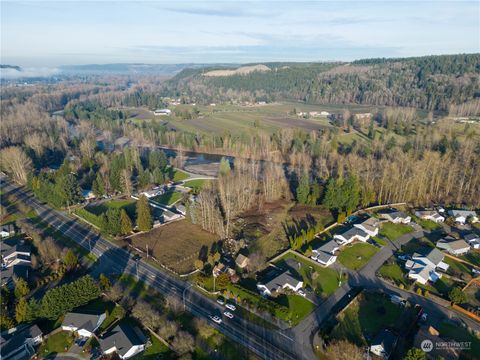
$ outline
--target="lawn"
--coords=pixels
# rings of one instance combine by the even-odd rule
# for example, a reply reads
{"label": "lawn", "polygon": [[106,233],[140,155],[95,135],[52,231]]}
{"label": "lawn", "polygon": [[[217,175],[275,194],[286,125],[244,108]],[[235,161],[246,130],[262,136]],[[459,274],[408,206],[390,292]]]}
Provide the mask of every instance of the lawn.
{"label": "lawn", "polygon": [[181,170],[177,169],[173,169],[170,175],[173,175],[173,177],[171,177],[174,182],[177,182],[182,181],[189,178],[190,176],[190,175]]}
{"label": "lawn", "polygon": [[90,212],[98,216],[106,212],[109,208],[118,209],[125,209],[125,210],[131,218],[135,218],[136,206],[136,200],[130,199],[124,200],[111,200],[103,202],[98,204],[94,204],[88,205],[85,209]]}
{"label": "lawn", "polygon": [[423,229],[430,230],[430,231],[440,229],[441,227],[441,225],[431,220],[421,219],[417,217],[412,217],[413,221],[414,221],[420,225]]}
{"label": "lawn", "polygon": [[163,299],[158,292],[157,292],[143,283],[142,281],[138,281],[134,276],[126,274],[122,274],[119,278],[119,282],[124,288],[124,289],[129,291],[134,298],[143,300],[149,303],[154,307],[163,308],[164,304]]}
{"label": "lawn", "polygon": [[292,259],[303,264],[300,269],[296,268],[295,271],[301,275],[305,284],[311,286],[320,297],[326,298],[334,292],[338,287],[340,274],[332,268],[323,267],[312,263],[304,259],[297,255],[290,252],[277,261],[275,265],[282,266],[286,266],[285,260]]}
{"label": "lawn", "polygon": [[382,226],[379,232],[380,234],[393,241],[401,236],[414,231],[413,227],[403,224],[396,224],[388,222],[387,222],[382,225]]}
{"label": "lawn", "polygon": [[438,329],[440,333],[440,336],[448,338],[460,342],[471,342],[471,349],[466,351],[473,359],[477,357],[480,352],[480,339],[472,334],[466,329],[458,325],[452,324],[447,322],[443,322],[439,325]]}
{"label": "lawn", "polygon": [[360,346],[366,345],[369,340],[373,339],[379,331],[386,327],[396,327],[400,329],[404,326],[402,319],[406,321],[407,317],[401,317],[405,310],[401,306],[393,304],[390,299],[381,295],[372,293],[361,293],[346,309],[337,316],[338,323],[333,330],[331,334],[332,338],[339,339],[345,339]]}
{"label": "lawn", "polygon": [[[288,319],[291,320],[293,326],[297,325],[298,323],[315,309],[315,305],[311,302],[303,297],[299,295],[281,295],[273,300],[277,303],[288,308],[289,310],[289,314]],[[277,318],[282,316],[278,313],[276,313]]]}
{"label": "lawn", "polygon": [[373,240],[379,244],[383,246],[385,246],[389,243],[388,242],[385,238],[382,238],[375,236],[371,238],[373,239],[371,240]]}
{"label": "lawn", "polygon": [[38,353],[42,358],[45,358],[56,353],[60,353],[65,352],[70,348],[74,341],[74,339],[70,332],[62,331],[48,337],[46,340],[41,346]]}
{"label": "lawn", "polygon": [[188,219],[176,221],[153,229],[147,233],[144,233],[123,241],[145,250],[148,244],[149,251],[158,261],[179,273],[187,273],[194,270],[194,262],[199,256],[201,250],[210,249],[212,244],[219,239],[217,236],[202,229],[200,226],[192,224]]}
{"label": "lawn", "polygon": [[405,286],[409,285],[408,284],[408,281],[406,277],[404,272],[401,267],[398,263],[394,262],[394,263],[387,264],[387,263],[383,265],[382,266],[379,270],[380,275],[384,278],[387,279],[394,281],[397,286],[401,284]]}
{"label": "lawn", "polygon": [[163,194],[155,197],[151,199],[153,201],[161,204],[170,206],[182,198],[183,194],[183,193],[176,191],[168,191]]}
{"label": "lawn", "polygon": [[137,355],[132,358],[134,360],[146,360],[167,359],[175,359],[174,353],[163,343],[156,337],[151,334],[149,336],[151,344],[145,351]]}
{"label": "lawn", "polygon": [[426,285],[422,285],[418,283],[414,284],[418,287],[428,291],[431,293],[445,298],[448,299],[448,294],[453,288],[456,284],[456,282],[444,276],[442,278],[433,283],[427,283]]}
{"label": "lawn", "polygon": [[443,261],[449,265],[449,267],[448,271],[451,272],[455,273],[459,275],[463,273],[471,275],[471,267],[459,261],[453,259],[449,257],[445,257]]}
{"label": "lawn", "polygon": [[210,180],[201,179],[198,179],[194,180],[190,180],[185,182],[184,185],[186,187],[191,187],[194,192],[198,192],[205,184],[205,183]]}
{"label": "lawn", "polygon": [[471,251],[463,256],[460,257],[460,258],[473,264],[473,265],[480,266],[480,250],[471,250]]}
{"label": "lawn", "polygon": [[348,268],[354,270],[360,269],[367,264],[370,259],[379,251],[379,249],[367,243],[357,243],[350,247],[347,246],[343,249],[338,257],[338,261]]}

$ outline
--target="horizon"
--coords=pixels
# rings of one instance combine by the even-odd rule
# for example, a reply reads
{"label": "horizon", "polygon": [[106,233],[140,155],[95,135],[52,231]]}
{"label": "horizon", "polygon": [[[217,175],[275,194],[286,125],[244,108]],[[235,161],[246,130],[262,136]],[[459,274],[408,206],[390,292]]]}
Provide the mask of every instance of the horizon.
{"label": "horizon", "polygon": [[37,68],[76,65],[129,64],[195,64],[289,62],[346,62],[368,58],[396,58],[480,52],[480,22],[477,16],[480,10],[480,3],[475,1],[445,1],[331,2],[327,1],[290,3],[269,1],[265,2],[160,2],[128,1],[84,2],[70,1],[62,2],[2,1],[2,34],[1,63]]}

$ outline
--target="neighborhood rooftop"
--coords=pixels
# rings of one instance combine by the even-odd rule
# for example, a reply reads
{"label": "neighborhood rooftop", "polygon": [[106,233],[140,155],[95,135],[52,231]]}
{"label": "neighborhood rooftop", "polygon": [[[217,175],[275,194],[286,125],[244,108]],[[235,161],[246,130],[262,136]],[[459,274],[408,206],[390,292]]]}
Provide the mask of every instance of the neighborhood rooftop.
{"label": "neighborhood rooftop", "polygon": [[121,322],[98,339],[102,349],[105,351],[112,348],[116,348],[118,354],[123,357],[132,347],[132,346],[145,344],[147,340],[145,336],[138,327],[132,327],[127,324],[123,322]]}

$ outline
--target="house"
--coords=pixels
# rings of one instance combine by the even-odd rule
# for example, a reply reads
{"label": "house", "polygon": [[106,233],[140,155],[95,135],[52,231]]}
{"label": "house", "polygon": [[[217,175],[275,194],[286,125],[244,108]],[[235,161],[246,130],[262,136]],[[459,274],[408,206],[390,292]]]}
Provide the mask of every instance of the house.
{"label": "house", "polygon": [[411,217],[404,213],[404,212],[394,209],[389,209],[380,213],[379,212],[380,217],[389,221],[393,223],[400,224],[407,224],[411,222]]}
{"label": "house", "polygon": [[246,256],[242,254],[239,254],[236,259],[235,262],[236,266],[240,268],[241,269],[245,269],[249,264],[249,258]]}
{"label": "house", "polygon": [[9,237],[15,235],[15,228],[13,224],[9,224],[5,225],[2,225],[0,228],[0,235],[2,239],[4,239]]}
{"label": "house", "polygon": [[31,265],[31,249],[30,245],[26,244],[24,239],[15,239],[11,238],[13,239],[8,239],[2,242],[0,251],[2,262],[3,267],[10,267],[16,265]]}
{"label": "house", "polygon": [[425,284],[429,281],[434,282],[443,276],[436,270],[447,271],[449,265],[443,262],[444,254],[436,248],[421,249],[418,253],[413,253],[412,260],[408,260],[405,264],[405,268],[410,270],[408,276],[421,284]]}
{"label": "house", "polygon": [[352,227],[340,233],[334,235],[334,239],[338,242],[339,245],[344,245],[352,242],[355,240],[359,240],[365,242],[370,238],[370,235],[364,231],[356,227]]}
{"label": "house", "polygon": [[81,194],[84,199],[87,200],[95,199],[96,197],[92,190],[90,189],[81,189]]}
{"label": "house", "polygon": [[127,359],[145,350],[148,340],[138,327],[132,327],[124,322],[121,322],[112,329],[99,338],[99,343],[102,350],[103,354],[108,355],[108,354],[117,353],[120,359]]}
{"label": "house", "polygon": [[415,216],[416,216],[421,219],[434,221],[436,223],[440,223],[445,221],[445,217],[444,217],[434,210],[417,210],[419,211],[415,211]]}
{"label": "house", "polygon": [[127,137],[119,137],[121,138],[117,138],[114,143],[114,148],[117,150],[122,150],[130,144],[130,139]]}
{"label": "house", "polygon": [[373,217],[370,217],[362,219],[359,222],[354,224],[353,226],[365,232],[370,236],[375,236],[378,234],[379,228],[379,220]]}
{"label": "house", "polygon": [[0,358],[3,360],[9,360],[30,359],[35,353],[35,347],[43,341],[43,333],[37,325],[28,325],[26,326],[20,326],[1,333],[0,340]]}
{"label": "house", "polygon": [[292,274],[289,270],[285,270],[277,275],[273,276],[270,280],[264,283],[257,283],[257,289],[265,296],[272,296],[273,293],[286,289],[296,292],[303,287],[303,281],[296,278]]}
{"label": "house", "polygon": [[384,329],[374,338],[370,346],[370,352],[384,359],[389,359],[395,347],[397,342],[397,338],[390,330]]}
{"label": "house", "polygon": [[0,271],[0,286],[6,286],[10,289],[13,289],[15,284],[15,279],[21,278],[28,281],[28,275],[30,267],[29,265],[24,265],[18,264],[20,265],[15,265],[5,268]]}
{"label": "house", "polygon": [[157,116],[170,116],[172,112],[170,109],[157,109],[154,111],[154,115]]}
{"label": "house", "polygon": [[181,217],[181,215],[179,214],[173,213],[172,211],[168,210],[164,210],[162,214],[163,222],[169,222],[177,219]]}
{"label": "house", "polygon": [[464,240],[474,249],[480,249],[480,236],[474,233],[471,233],[464,236]]}
{"label": "house", "polygon": [[221,263],[216,264],[213,268],[212,273],[214,277],[217,277],[222,273],[226,272],[228,268],[224,264],[220,262]]}
{"label": "house", "polygon": [[479,220],[477,216],[476,212],[472,211],[462,210],[449,210],[448,213],[450,216],[454,218],[455,222],[462,224],[464,224],[469,220],[473,223],[478,222]]}
{"label": "house", "polygon": [[61,326],[63,331],[68,331],[77,332],[80,337],[90,338],[106,318],[106,312],[97,314],[93,313],[69,312],[65,316]]}
{"label": "house", "polygon": [[330,240],[317,249],[313,250],[311,258],[316,261],[325,266],[329,266],[335,262],[337,257],[335,256],[335,252],[341,247],[335,240]]}
{"label": "house", "polygon": [[462,240],[458,240],[452,237],[449,236],[445,238],[440,240],[436,243],[436,246],[440,249],[441,249],[445,250],[451,254],[456,256],[460,256],[469,252],[470,250],[470,246],[466,241]]}

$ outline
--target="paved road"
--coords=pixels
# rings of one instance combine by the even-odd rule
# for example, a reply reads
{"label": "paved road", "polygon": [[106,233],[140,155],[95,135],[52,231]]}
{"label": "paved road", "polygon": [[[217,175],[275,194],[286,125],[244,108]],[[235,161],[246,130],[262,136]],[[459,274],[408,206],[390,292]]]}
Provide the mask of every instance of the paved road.
{"label": "paved road", "polygon": [[52,209],[36,200],[30,193],[9,183],[5,178],[0,177],[1,185],[5,195],[14,194],[21,200],[33,208],[42,219],[91,252],[98,258],[93,274],[98,275],[102,272],[106,274],[125,273],[131,274],[166,296],[171,294],[178,297],[183,303],[186,310],[197,316],[205,319],[227,336],[244,346],[264,359],[302,359],[302,353],[296,353],[292,345],[293,339],[283,332],[271,330],[249,322],[238,316],[233,319],[224,318],[222,324],[218,325],[212,322],[208,317],[212,314],[222,314],[224,308],[219,305],[213,300],[200,293],[189,284],[176,278],[172,275],[149,264],[140,259],[136,260],[133,255],[89,230],[86,226],[70,218],[61,212]]}

